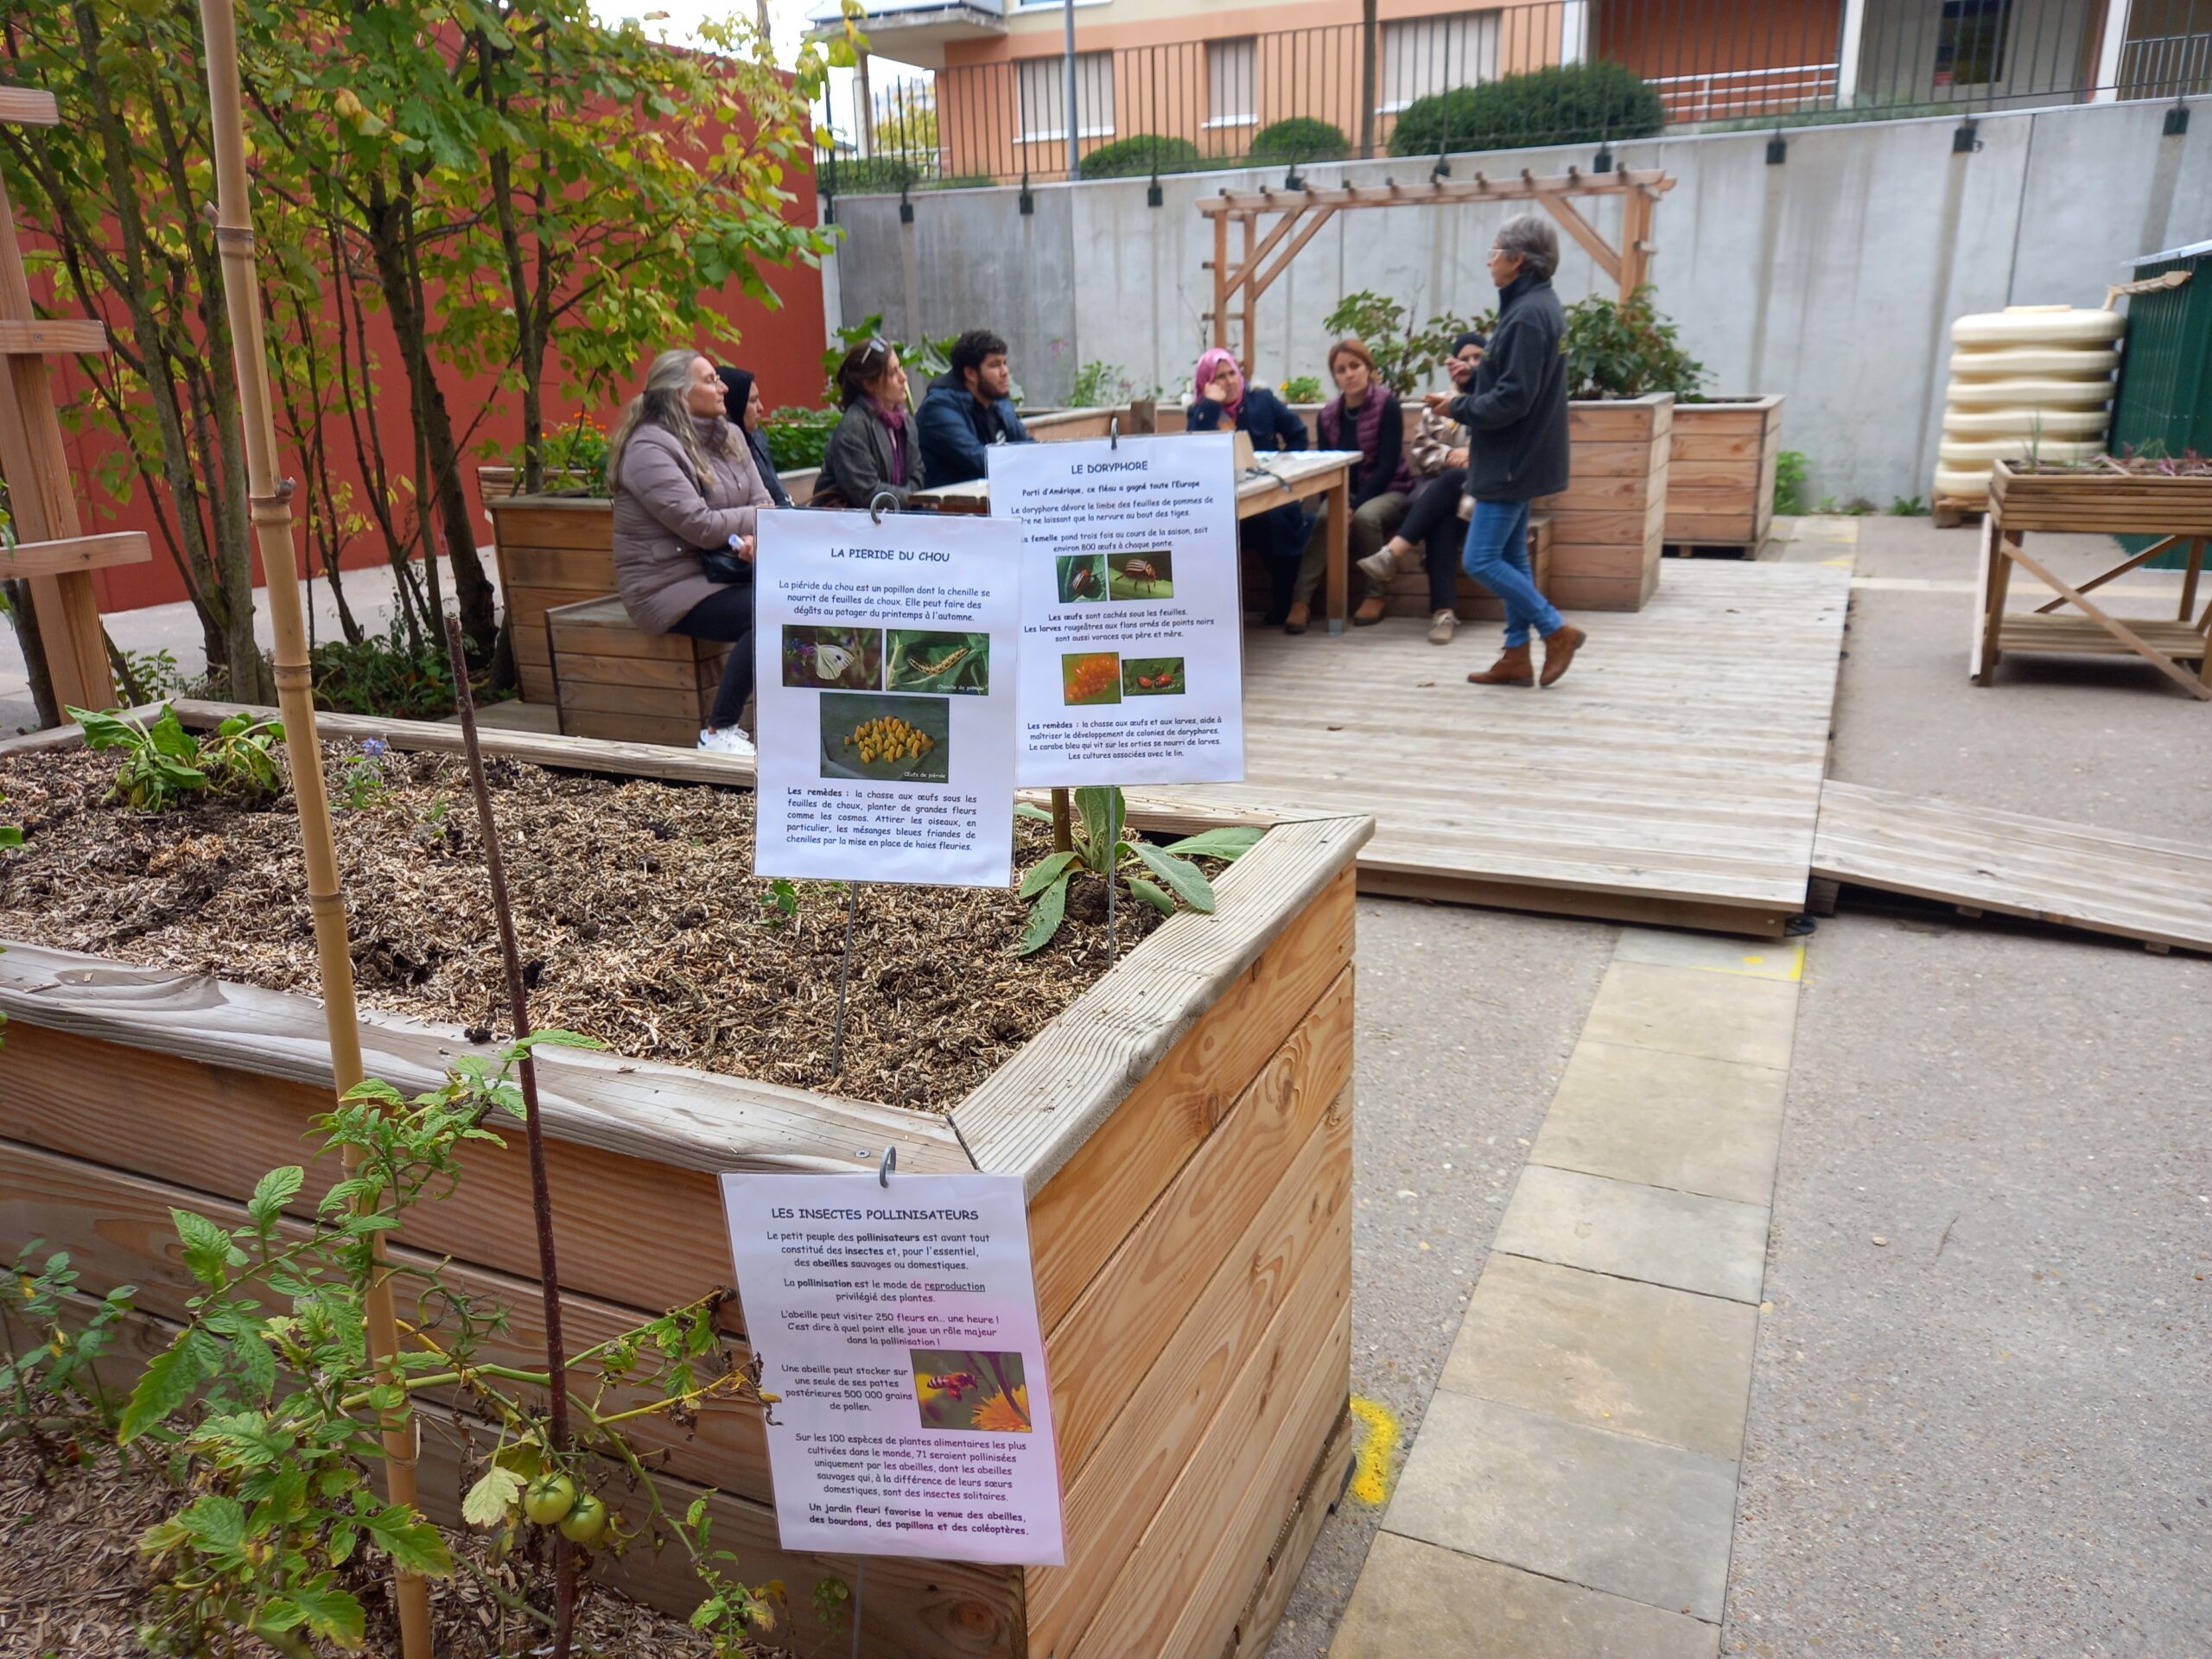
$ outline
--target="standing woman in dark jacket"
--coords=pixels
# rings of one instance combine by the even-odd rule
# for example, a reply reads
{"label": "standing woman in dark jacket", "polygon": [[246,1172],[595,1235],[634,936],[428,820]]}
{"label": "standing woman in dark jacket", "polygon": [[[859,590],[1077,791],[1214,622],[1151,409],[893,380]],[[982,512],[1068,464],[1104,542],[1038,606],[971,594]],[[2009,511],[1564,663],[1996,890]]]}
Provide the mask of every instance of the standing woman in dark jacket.
{"label": "standing woman in dark jacket", "polygon": [[753,374],[739,367],[721,366],[717,372],[725,389],[725,417],[741,432],[761,482],[777,507],[791,507],[793,504],[779,481],[768,444],[760,429],[766,411]]}
{"label": "standing woman in dark jacket", "polygon": [[[1360,459],[1349,469],[1351,517],[1349,535],[1351,562],[1362,563],[1382,547],[1403,520],[1414,480],[1404,453],[1404,415],[1395,393],[1379,381],[1371,353],[1361,340],[1347,336],[1332,347],[1327,365],[1340,391],[1321,410],[1317,422],[1320,448],[1359,451]],[[1327,528],[1325,517],[1315,524],[1302,556],[1285,631],[1300,634],[1306,629],[1312,600],[1325,573]],[[1371,626],[1383,620],[1388,582],[1368,576],[1365,593],[1352,618],[1355,626]]]}
{"label": "standing woman in dark jacket", "polygon": [[1569,479],[1568,413],[1563,310],[1549,281],[1558,264],[1558,238],[1548,219],[1520,213],[1502,225],[1487,258],[1491,278],[1500,291],[1498,321],[1471,391],[1456,397],[1431,393],[1425,402],[1446,410],[1470,434],[1467,490],[1476,501],[1463,553],[1465,570],[1503,601],[1506,613],[1505,649],[1492,668],[1467,676],[1472,683],[1527,686],[1537,683],[1529,646],[1532,630],[1546,642],[1541,683],[1548,687],[1559,679],[1587,636],[1561,618],[1535,587],[1526,542],[1530,499],[1564,490]]}
{"label": "standing woman in dark jacket", "polygon": [[[1194,376],[1194,399],[1186,410],[1186,431],[1243,430],[1251,435],[1257,451],[1297,451],[1308,448],[1308,435],[1302,421],[1266,387],[1247,385],[1234,355],[1223,347],[1205,351],[1198,362]],[[1306,535],[1308,517],[1301,506],[1291,503],[1241,522],[1240,544],[1258,553],[1270,581],[1271,598],[1263,619],[1269,626],[1283,625],[1292,607],[1292,592]]]}
{"label": "standing woman in dark jacket", "polygon": [[843,415],[827,442],[813,503],[867,509],[878,493],[887,490],[901,510],[908,505],[912,492],[925,486],[920,447],[908,413],[907,377],[893,346],[879,336],[849,352],[836,375]]}
{"label": "standing woman in dark jacket", "polygon": [[[626,610],[640,630],[733,644],[699,747],[749,756],[754,752],[738,723],[753,683],[753,588],[751,577],[757,510],[771,504],[745,442],[724,416],[724,385],[709,359],[686,346],[661,353],[652,362],[644,391],[627,406],[610,441],[607,474],[613,492],[613,556],[616,582]],[[741,576],[736,582],[718,582],[707,575],[704,554],[734,555]]]}

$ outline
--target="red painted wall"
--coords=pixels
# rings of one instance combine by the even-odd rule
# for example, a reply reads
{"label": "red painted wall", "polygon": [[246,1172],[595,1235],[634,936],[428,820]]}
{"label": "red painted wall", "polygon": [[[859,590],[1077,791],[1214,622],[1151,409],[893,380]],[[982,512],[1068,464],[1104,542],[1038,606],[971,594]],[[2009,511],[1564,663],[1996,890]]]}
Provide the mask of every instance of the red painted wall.
{"label": "red painted wall", "polygon": [[[729,285],[717,309],[738,326],[742,340],[735,347],[713,347],[708,354],[754,370],[768,405],[816,403],[823,391],[820,357],[826,334],[821,272],[804,264],[764,272],[781,304],[772,310]],[[107,496],[99,485],[100,462],[120,448],[117,441],[89,424],[65,435],[86,533],[123,529],[145,530],[155,543],[152,563],[92,572],[102,611],[119,611],[183,600],[188,592],[141,486],[126,503]],[[474,452],[486,438],[504,450],[521,442],[519,397],[501,391],[489,375],[468,381],[448,372],[442,378],[453,423],[460,432],[491,404],[466,448],[464,485],[481,545],[492,538],[474,483]],[[371,350],[381,365],[377,386],[380,436],[388,467],[411,472],[405,385],[384,313],[372,308],[365,314]],[[785,182],[796,197],[788,212],[793,221],[811,226],[818,217],[811,168],[794,164]],[[334,478],[351,485],[357,507],[365,490],[353,460],[351,434],[338,433],[328,440]],[[73,359],[56,359],[55,397],[65,405],[89,397],[86,378]],[[353,539],[340,559],[340,570],[384,564],[383,537],[372,531]],[[576,405],[560,391],[556,365],[549,365],[546,424],[575,417]],[[280,437],[278,465],[295,477],[304,472],[297,455]],[[587,413],[610,427],[621,400]],[[295,532],[305,563],[304,528]]]}

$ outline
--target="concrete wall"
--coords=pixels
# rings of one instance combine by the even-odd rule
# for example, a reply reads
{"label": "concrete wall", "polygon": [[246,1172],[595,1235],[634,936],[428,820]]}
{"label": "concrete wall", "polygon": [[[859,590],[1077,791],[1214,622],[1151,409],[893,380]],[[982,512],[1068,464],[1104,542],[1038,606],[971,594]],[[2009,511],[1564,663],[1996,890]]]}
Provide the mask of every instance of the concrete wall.
{"label": "concrete wall", "polygon": [[[1664,168],[1679,181],[1656,211],[1654,276],[1660,303],[1711,372],[1708,391],[1786,393],[1783,445],[1808,455],[1812,495],[1874,499],[1929,494],[1951,317],[2016,303],[2098,304],[2135,254],[2212,237],[2212,99],[2194,99],[2188,134],[2162,137],[2166,105],[2128,103],[1988,117],[1980,122],[1979,151],[1953,154],[1954,118],[1794,129],[1783,165],[1766,164],[1766,132],[1669,137],[1619,145],[1620,165]],[[879,311],[906,336],[990,324],[1012,342],[1016,375],[1034,403],[1065,399],[1077,365],[1097,359],[1185,396],[1190,366],[1206,341],[1212,232],[1195,201],[1222,188],[1282,181],[1274,169],[1164,179],[1164,207],[1147,207],[1145,180],[1034,188],[1034,215],[1020,216],[1013,188],[918,195],[913,226],[899,225],[895,198],[840,200],[839,290],[848,321]],[[1480,262],[1506,206],[1363,210],[1335,217],[1260,302],[1252,366],[1260,380],[1324,372],[1325,315],[1345,292],[1370,288],[1409,306],[1415,315],[1478,312],[1493,302]],[[1495,153],[1453,159],[1455,176],[1554,172],[1589,161],[1585,149]],[[1309,168],[1315,183],[1427,176],[1426,162],[1403,160]],[[1568,301],[1607,283],[1570,241],[1557,285]],[[1618,202],[1599,199],[1589,211],[1609,238],[1618,233]]]}

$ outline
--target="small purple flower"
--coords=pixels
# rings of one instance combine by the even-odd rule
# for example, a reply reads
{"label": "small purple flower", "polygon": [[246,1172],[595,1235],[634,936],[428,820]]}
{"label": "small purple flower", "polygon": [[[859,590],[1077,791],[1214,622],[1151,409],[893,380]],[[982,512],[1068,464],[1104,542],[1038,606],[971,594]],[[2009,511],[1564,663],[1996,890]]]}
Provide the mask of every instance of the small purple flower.
{"label": "small purple flower", "polygon": [[370,757],[379,757],[388,753],[389,746],[387,741],[376,737],[371,737],[362,740],[360,747],[364,754]]}

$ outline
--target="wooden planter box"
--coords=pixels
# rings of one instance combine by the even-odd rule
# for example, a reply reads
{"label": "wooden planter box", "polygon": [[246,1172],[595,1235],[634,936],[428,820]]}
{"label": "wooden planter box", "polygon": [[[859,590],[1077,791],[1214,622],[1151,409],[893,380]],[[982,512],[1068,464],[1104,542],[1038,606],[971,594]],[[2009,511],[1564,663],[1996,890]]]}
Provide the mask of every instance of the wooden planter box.
{"label": "wooden planter box", "polygon": [[2057,530],[2156,536],[2212,537],[2212,475],[2183,476],[2128,474],[2106,469],[2063,473],[2034,473],[2014,470],[2014,463],[1999,461],[1993,466],[1988,506],[2005,531]]}
{"label": "wooden planter box", "polygon": [[[1351,1457],[1348,1417],[1354,855],[1372,820],[1342,817],[1279,823],[1221,879],[1217,915],[1170,919],[965,1101],[945,1120],[612,1055],[550,1050],[539,1060],[571,1344],[590,1342],[731,1281],[718,1171],[873,1169],[891,1144],[903,1172],[982,1166],[1023,1173],[1059,1431],[1070,1565],[1028,1570],[879,1557],[868,1564],[859,1651],[884,1659],[1034,1659],[1262,1653]],[[264,1169],[300,1160],[308,1118],[329,1106],[331,1077],[321,1013],[311,999],[8,942],[0,960],[0,1246],[14,1252],[34,1236],[72,1254],[86,1294],[137,1284],[141,1352],[182,1313],[189,1290],[168,1214],[172,1204],[232,1222]],[[663,1495],[676,1510],[711,1485],[716,1541],[736,1552],[746,1582],[779,1577],[790,1588],[790,1617],[772,1636],[808,1653],[849,1650],[813,1618],[808,1591],[823,1575],[852,1579],[851,1560],[788,1555],[779,1548],[764,1438],[753,1413],[721,1407],[687,1431],[659,1423],[637,1437],[666,1459]],[[416,1211],[393,1250],[409,1261],[450,1258],[448,1281],[506,1303],[518,1358],[536,1335],[534,1264],[522,1136],[467,1150],[460,1198]],[[485,734],[495,755],[626,775],[743,784],[751,767],[730,758],[518,734]],[[370,1014],[361,1027],[367,1071],[415,1093],[471,1047],[454,1032]],[[624,1588],[681,1614],[702,1599],[679,1551],[634,1551],[607,1565]],[[425,1413],[421,1484],[434,1515],[458,1514],[461,1419]],[[327,736],[382,735],[400,748],[456,748],[452,727],[323,716]],[[187,721],[204,724],[223,706],[181,704]],[[310,1217],[319,1173],[293,1213]]]}
{"label": "wooden planter box", "polygon": [[[488,508],[495,499],[519,495],[522,469],[506,466],[479,466],[476,470],[480,497]],[[601,474],[589,470],[571,468],[549,470],[544,478],[549,493],[562,494],[594,492],[604,488]]]}
{"label": "wooden planter box", "polygon": [[619,595],[550,609],[546,624],[555,671],[558,727],[563,735],[693,747],[711,711],[731,645],[677,634],[646,634],[634,626]]}
{"label": "wooden planter box", "polygon": [[1782,395],[1675,404],[1673,415],[1663,541],[1688,545],[1741,545],[1754,551],[1764,543],[1770,525],[1776,474],[1780,450]]}
{"label": "wooden planter box", "polygon": [[1533,506],[1552,518],[1551,566],[1546,596],[1562,610],[1637,611],[1648,602],[1658,582],[1665,535],[1675,400],[1671,392],[1630,399],[1574,402],[1569,405],[1570,483],[1567,491],[1538,499]]}
{"label": "wooden planter box", "polygon": [[544,621],[546,610],[607,596],[616,591],[612,557],[612,500],[605,498],[575,498],[545,495],[498,498],[487,495],[484,503],[493,526],[499,576],[524,702],[553,702],[556,698]]}

